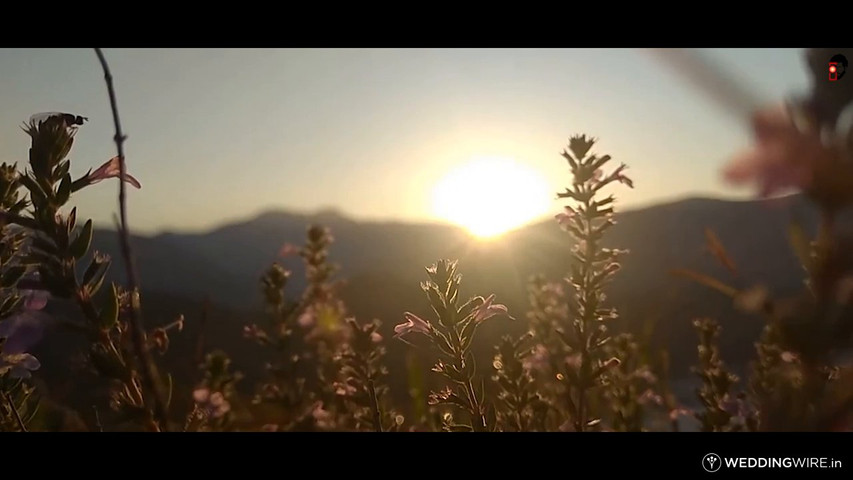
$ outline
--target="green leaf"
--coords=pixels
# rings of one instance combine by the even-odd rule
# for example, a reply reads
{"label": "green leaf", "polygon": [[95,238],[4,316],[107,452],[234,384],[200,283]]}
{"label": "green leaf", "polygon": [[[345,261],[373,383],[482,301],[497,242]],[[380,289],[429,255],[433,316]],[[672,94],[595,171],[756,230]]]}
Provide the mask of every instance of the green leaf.
{"label": "green leaf", "polygon": [[72,182],[70,174],[66,174],[62,179],[56,193],[56,201],[59,206],[64,205],[69,200],[71,192],[71,186]]}
{"label": "green leaf", "polygon": [[83,284],[87,284],[91,282],[95,277],[101,267],[104,267],[105,269],[109,268],[109,262],[102,262],[98,261],[97,254],[91,261],[84,272],[82,279]]}
{"label": "green leaf", "polygon": [[69,172],[70,168],[70,160],[65,160],[59,164],[55,170],[55,174],[54,178],[62,178],[66,176]]}
{"label": "green leaf", "polygon": [[108,329],[115,325],[118,319],[119,307],[118,290],[115,284],[112,284],[111,290],[103,308],[100,312],[99,315],[100,326],[105,329]]}
{"label": "green leaf", "polygon": [[90,218],[85,224],[82,230],[71,244],[69,247],[69,253],[76,259],[82,258],[88,250],[92,239],[93,231],[93,224]]}
{"label": "green leaf", "polygon": [[67,235],[69,239],[73,232],[76,225],[76,207],[73,207],[68,217],[67,222]]}
{"label": "green leaf", "polygon": [[90,295],[95,295],[100,289],[103,283],[106,274],[109,269],[105,268],[99,271],[92,281],[86,284],[85,285]]}

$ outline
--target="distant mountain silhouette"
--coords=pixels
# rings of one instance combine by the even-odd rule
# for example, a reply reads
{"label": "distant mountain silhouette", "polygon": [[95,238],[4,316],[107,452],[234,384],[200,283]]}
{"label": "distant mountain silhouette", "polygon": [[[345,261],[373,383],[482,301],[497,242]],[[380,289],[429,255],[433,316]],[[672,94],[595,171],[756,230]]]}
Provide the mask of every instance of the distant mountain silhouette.
{"label": "distant mountain silhouette", "polygon": [[[260,317],[259,275],[274,261],[280,261],[296,272],[292,296],[300,293],[302,272],[298,260],[277,257],[283,243],[302,244],[308,224],[320,223],[331,228],[335,239],[329,258],[341,266],[340,276],[348,280],[342,293],[353,314],[362,319],[379,318],[387,339],[406,310],[426,315],[430,311],[418,284],[425,279],[424,267],[441,258],[459,258],[465,295],[496,293],[499,302],[506,304],[519,321],[497,321],[483,331],[479,347],[483,355],[490,354],[492,343],[508,329],[521,332],[527,306],[526,283],[531,274],[542,273],[554,280],[562,280],[569,268],[570,237],[552,221],[539,222],[489,242],[476,241],[460,228],[441,224],[353,221],[332,210],[313,215],[271,211],[240,223],[229,224],[205,233],[165,233],[154,236],[135,236],[133,241],[143,287],[143,306],[150,324],[167,322],[179,312],[187,315],[186,339],[173,341],[174,355],[187,357],[180,363],[187,367],[188,354],[198,336],[196,325],[204,296],[211,298],[211,323],[206,334],[208,346],[222,348],[232,354],[236,366],[252,377],[261,369],[251,343],[242,338],[241,326]],[[763,326],[760,319],[736,313],[727,297],[669,273],[672,269],[687,268],[713,275],[741,287],[760,283],[781,294],[802,287],[802,272],[788,244],[786,229],[793,217],[814,233],[818,215],[800,195],[763,201],[732,201],[701,198],[687,199],[618,214],[605,242],[608,246],[631,250],[609,291],[609,297],[621,312],[614,328],[640,332],[654,327],[650,340],[655,349],[669,348],[674,377],[685,377],[696,358],[696,337],[690,322],[700,316],[712,316],[722,323],[721,347],[726,361],[741,369],[753,355],[753,344]],[[740,273],[735,279],[705,251],[705,228],[713,229],[736,261]],[[113,279],[123,275],[114,231],[98,230],[95,235],[94,248],[114,255]],[[403,346],[389,341],[391,357],[403,353]]]}

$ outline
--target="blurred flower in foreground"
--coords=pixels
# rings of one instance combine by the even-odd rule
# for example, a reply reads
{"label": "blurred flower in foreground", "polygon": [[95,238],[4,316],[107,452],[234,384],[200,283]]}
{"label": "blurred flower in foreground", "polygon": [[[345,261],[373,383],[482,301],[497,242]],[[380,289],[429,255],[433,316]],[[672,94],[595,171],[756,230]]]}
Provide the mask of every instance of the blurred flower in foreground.
{"label": "blurred flower in foreground", "polygon": [[[89,173],[87,176],[89,185],[95,184],[105,179],[114,178],[118,178],[120,175],[120,164],[119,157],[115,156],[93,172]],[[138,180],[126,172],[123,180],[132,185],[137,189],[141,189],[141,185]]]}
{"label": "blurred flower in foreground", "polygon": [[297,256],[301,254],[302,248],[296,245],[289,243],[285,243],[281,248],[279,252],[279,257]]}
{"label": "blurred flower in foreground", "polygon": [[22,354],[41,340],[48,315],[40,311],[46,306],[49,296],[47,292],[39,290],[21,290],[23,310],[16,314],[0,322],[0,338],[5,338],[2,351],[6,354]]}
{"label": "blurred flower in foreground", "polygon": [[792,115],[799,113],[791,110],[797,106],[775,105],[758,111],[754,115],[752,122],[756,144],[753,148],[736,156],[724,170],[725,180],[737,185],[753,183],[758,187],[760,197],[766,197],[790,188],[798,189],[806,193],[823,206],[835,210],[853,202],[853,169],[837,148],[825,145],[821,140],[820,133],[806,125],[798,127]]}

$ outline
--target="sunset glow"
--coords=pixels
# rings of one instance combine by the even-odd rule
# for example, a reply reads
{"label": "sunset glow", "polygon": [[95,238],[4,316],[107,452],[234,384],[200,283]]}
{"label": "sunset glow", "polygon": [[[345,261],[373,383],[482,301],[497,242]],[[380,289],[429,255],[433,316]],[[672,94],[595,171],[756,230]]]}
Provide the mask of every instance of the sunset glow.
{"label": "sunset glow", "polygon": [[449,172],[436,186],[433,192],[433,210],[437,216],[464,227],[474,235],[483,238],[493,237],[523,225],[547,213],[551,205],[552,193],[544,176],[534,169],[512,159],[489,157],[477,158]]}

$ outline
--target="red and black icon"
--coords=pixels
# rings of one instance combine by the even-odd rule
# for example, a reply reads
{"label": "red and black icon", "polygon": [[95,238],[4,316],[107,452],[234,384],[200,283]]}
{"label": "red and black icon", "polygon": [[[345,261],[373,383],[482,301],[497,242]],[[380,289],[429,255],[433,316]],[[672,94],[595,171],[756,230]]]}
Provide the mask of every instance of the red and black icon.
{"label": "red and black icon", "polygon": [[845,56],[840,54],[837,54],[832,57],[829,62],[828,68],[829,74],[829,81],[835,81],[839,80],[843,77],[846,72],[846,69],[848,65],[848,62]]}

